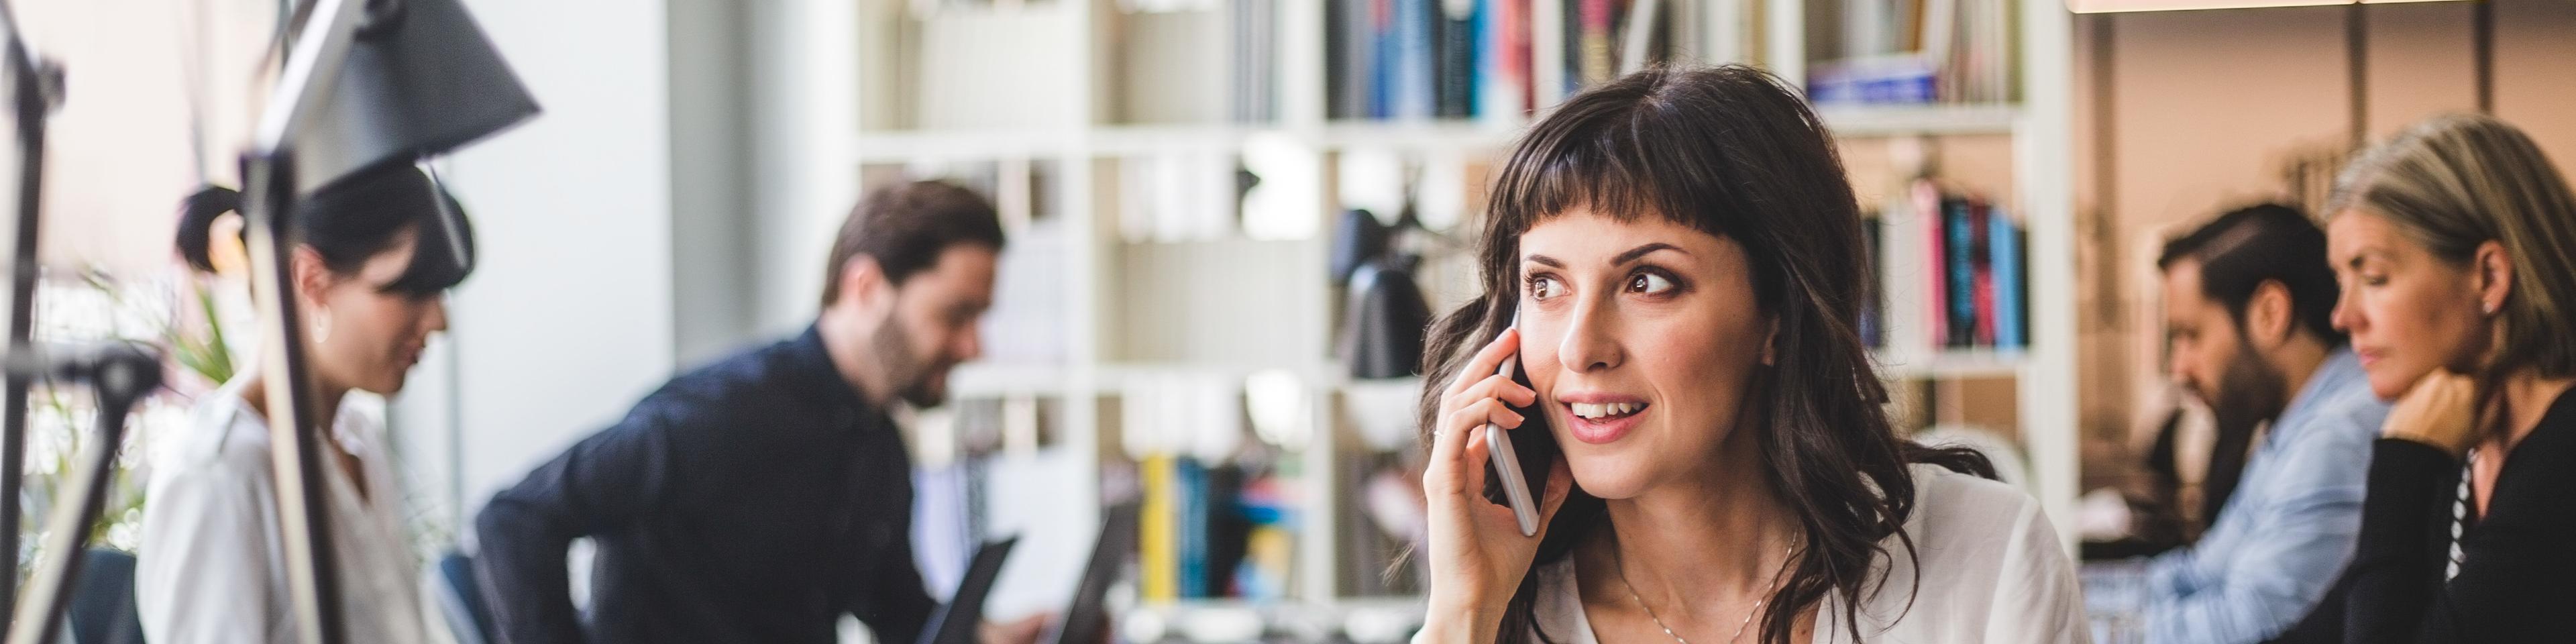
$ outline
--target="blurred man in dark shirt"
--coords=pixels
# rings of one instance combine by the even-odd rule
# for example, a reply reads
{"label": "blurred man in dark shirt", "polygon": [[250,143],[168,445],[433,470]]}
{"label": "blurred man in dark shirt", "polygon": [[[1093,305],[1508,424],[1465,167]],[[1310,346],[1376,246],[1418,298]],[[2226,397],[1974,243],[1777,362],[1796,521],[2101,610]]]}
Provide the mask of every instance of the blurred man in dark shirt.
{"label": "blurred man in dark shirt", "polygon": [[[850,214],[833,243],[820,315],[804,333],[682,374],[637,404],[621,422],[586,438],[492,499],[478,517],[477,569],[502,643],[830,644],[844,612],[864,621],[882,643],[907,644],[917,638],[934,607],[914,563],[911,540],[912,472],[905,443],[886,412],[897,400],[926,408],[943,402],[949,369],[980,353],[976,323],[990,303],[1003,234],[992,204],[969,190],[941,182],[914,182],[875,191]],[[585,536],[598,544],[588,614],[577,614],[568,591],[567,547]],[[1031,642],[1040,623],[1035,619],[983,630],[987,642]]]}

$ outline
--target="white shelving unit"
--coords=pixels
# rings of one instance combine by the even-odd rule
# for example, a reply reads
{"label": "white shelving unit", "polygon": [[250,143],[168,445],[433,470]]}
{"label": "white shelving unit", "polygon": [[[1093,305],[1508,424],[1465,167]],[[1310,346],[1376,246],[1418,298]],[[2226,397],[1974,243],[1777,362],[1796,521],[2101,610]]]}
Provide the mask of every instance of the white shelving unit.
{"label": "white shelving unit", "polygon": [[[830,231],[868,175],[965,163],[998,162],[1006,180],[1025,180],[1031,166],[1046,169],[1045,194],[1001,198],[1016,230],[1041,206],[1065,240],[1060,269],[1037,274],[1063,293],[1061,355],[965,364],[951,378],[959,398],[1050,398],[1060,412],[1059,440],[1034,448],[1074,462],[1062,485],[1096,487],[1104,463],[1120,459],[1118,398],[1133,382],[1171,376],[1239,380],[1254,372],[1284,369],[1306,382],[1313,434],[1300,451],[1305,499],[1336,500],[1353,495],[1335,484],[1336,461],[1351,449],[1338,398],[1348,383],[1330,357],[1336,290],[1323,277],[1330,218],[1338,210],[1333,164],[1353,150],[1391,150],[1440,158],[1498,162],[1522,124],[1500,121],[1337,122],[1325,119],[1324,18],[1319,3],[1277,0],[1278,119],[1262,126],[1206,121],[1118,123],[1116,106],[1139,93],[1119,84],[1138,62],[1114,53],[1137,38],[1177,33],[1169,25],[1199,18],[1225,39],[1222,0],[1200,15],[1148,25],[1123,14],[1118,0],[1004,0],[988,5],[949,7],[930,0],[797,0],[788,11],[810,18],[785,37],[810,58],[786,71],[804,104],[769,133],[818,165],[785,176],[781,206],[812,220],[780,235]],[[1892,380],[2012,378],[2033,490],[2059,525],[2071,525],[2076,489],[2077,431],[2069,16],[2058,0],[2009,0],[2016,3],[2017,104],[1822,108],[1820,115],[1841,137],[2010,136],[2013,195],[1999,197],[2021,215],[2028,231],[2029,349],[2009,352],[1891,348],[1880,355]],[[1313,197],[1295,203],[1315,220],[1311,237],[1281,240],[1213,239],[1136,243],[1121,238],[1121,222],[1123,160],[1177,154],[1235,155],[1254,145],[1291,150],[1313,176]],[[1807,0],[1681,0],[1684,58],[1759,63],[1792,80],[1805,77]],[[1382,610],[1406,598],[1352,598],[1341,592],[1338,513],[1328,507],[1304,512],[1296,553],[1300,611]],[[1057,549],[1022,546],[1004,582],[1069,588],[1087,539]],[[1227,94],[1224,79],[1182,69],[1145,74],[1164,95]],[[1175,301],[1237,313],[1166,320],[1139,304]],[[1274,610],[1230,601],[1141,608],[1168,617],[1194,610]],[[1097,517],[1097,494],[1070,494],[1087,500],[1072,516]],[[1445,310],[1442,286],[1430,284],[1435,312]],[[960,69],[921,71],[933,60],[953,61]],[[1020,565],[1016,559],[1071,558],[1071,562]],[[959,38],[977,32],[977,49]]]}

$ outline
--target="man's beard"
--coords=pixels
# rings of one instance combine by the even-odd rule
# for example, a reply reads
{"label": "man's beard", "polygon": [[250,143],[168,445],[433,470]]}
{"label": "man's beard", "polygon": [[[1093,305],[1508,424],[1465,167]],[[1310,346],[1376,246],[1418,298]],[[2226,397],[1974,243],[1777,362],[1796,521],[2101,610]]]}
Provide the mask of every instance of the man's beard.
{"label": "man's beard", "polygon": [[2206,392],[2217,433],[2208,471],[2203,485],[2205,521],[2214,521],[2234,490],[2247,460],[2255,429],[2262,424],[2275,420],[2287,405],[2287,379],[2279,370],[2264,362],[2253,353],[2249,340],[2239,333],[2240,350],[2225,368],[2212,392]]}
{"label": "man's beard", "polygon": [[890,316],[884,323],[878,326],[869,341],[872,355],[889,385],[900,399],[919,408],[935,407],[945,402],[946,393],[941,377],[952,365],[916,355],[911,335],[904,327],[901,321]]}

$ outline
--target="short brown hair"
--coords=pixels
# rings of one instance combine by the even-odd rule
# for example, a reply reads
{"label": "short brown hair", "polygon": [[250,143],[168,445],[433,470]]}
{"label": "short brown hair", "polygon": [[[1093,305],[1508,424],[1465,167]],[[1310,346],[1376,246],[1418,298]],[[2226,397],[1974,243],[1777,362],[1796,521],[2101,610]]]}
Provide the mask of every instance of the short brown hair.
{"label": "short brown hair", "polygon": [[995,207],[986,198],[965,187],[943,181],[927,180],[890,185],[871,192],[853,209],[840,228],[828,259],[821,304],[829,307],[839,296],[840,274],[850,260],[863,254],[876,260],[889,283],[899,285],[910,276],[931,266],[948,248],[960,244],[977,244],[998,252],[1004,247],[1004,236]]}

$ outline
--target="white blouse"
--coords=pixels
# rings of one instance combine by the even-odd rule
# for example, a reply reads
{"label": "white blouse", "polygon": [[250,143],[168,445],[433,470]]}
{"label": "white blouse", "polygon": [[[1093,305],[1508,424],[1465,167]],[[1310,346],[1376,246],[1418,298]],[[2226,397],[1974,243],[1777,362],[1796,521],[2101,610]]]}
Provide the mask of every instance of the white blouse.
{"label": "white blouse", "polygon": [[[1917,506],[1903,528],[1914,541],[1921,566],[1904,556],[1903,544],[1891,536],[1881,544],[1888,552],[1873,569],[1888,580],[1879,593],[1863,593],[1857,629],[1843,622],[1843,604],[1838,595],[1828,593],[1817,612],[1815,644],[1852,644],[1856,633],[1869,644],[2085,644],[2088,640],[2074,568],[2036,500],[2010,486],[1931,465],[1914,465]],[[1539,596],[1534,615],[1537,627],[1560,643],[1600,644],[1584,612],[1572,557],[1537,569]]]}
{"label": "white blouse", "polygon": [[[267,421],[241,398],[241,384],[236,381],[200,399],[184,432],[160,440],[152,459],[138,555],[136,597],[146,640],[157,644],[291,643],[297,640],[288,586]],[[369,495],[362,498],[339,460],[323,454],[342,615],[348,641],[393,644],[427,644],[450,641],[440,624],[424,615],[418,561],[405,536],[401,489],[380,449],[384,436],[378,424],[344,404],[332,421],[332,439],[356,457]]]}

